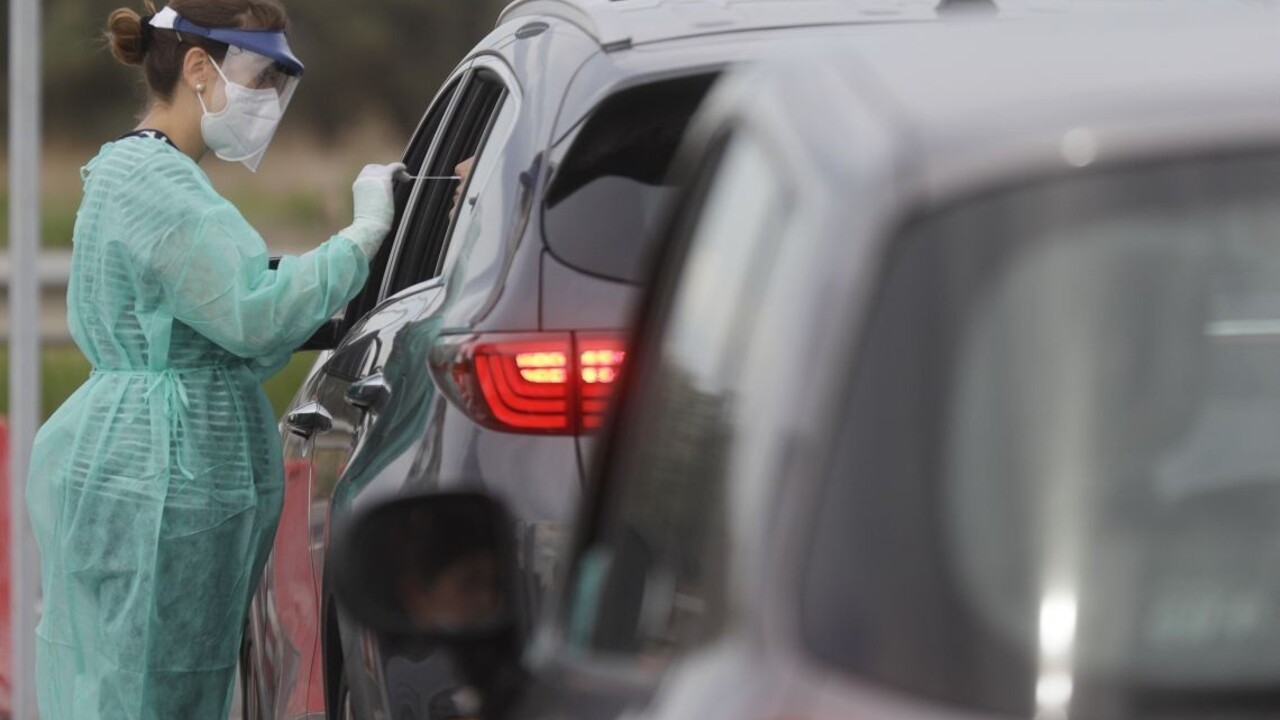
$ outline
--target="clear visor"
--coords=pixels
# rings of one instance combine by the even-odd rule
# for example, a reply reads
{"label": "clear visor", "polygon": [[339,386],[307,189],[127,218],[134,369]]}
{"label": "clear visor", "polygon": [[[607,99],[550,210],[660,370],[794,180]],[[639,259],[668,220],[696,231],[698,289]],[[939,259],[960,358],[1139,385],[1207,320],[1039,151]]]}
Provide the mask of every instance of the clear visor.
{"label": "clear visor", "polygon": [[300,79],[299,75],[288,73],[280,63],[269,57],[234,46],[228,46],[228,52],[219,67],[225,79],[229,82],[254,90],[272,89],[276,92],[280,105],[281,115],[287,107]]}

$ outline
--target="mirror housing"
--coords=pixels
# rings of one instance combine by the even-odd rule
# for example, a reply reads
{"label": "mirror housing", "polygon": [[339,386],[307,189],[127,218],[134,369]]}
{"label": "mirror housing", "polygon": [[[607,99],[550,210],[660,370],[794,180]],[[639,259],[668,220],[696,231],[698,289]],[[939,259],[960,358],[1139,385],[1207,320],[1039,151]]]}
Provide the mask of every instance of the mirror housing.
{"label": "mirror housing", "polygon": [[350,616],[381,640],[437,646],[449,655],[460,678],[479,693],[482,718],[499,720],[522,687],[526,676],[520,663],[523,646],[523,598],[519,593],[517,546],[512,520],[501,503],[479,493],[436,493],[394,499],[358,513],[335,530],[329,564],[336,600]]}
{"label": "mirror housing", "polygon": [[396,499],[360,513],[336,533],[331,556],[337,598],[355,619],[374,631],[446,642],[471,640],[504,633],[519,625],[514,531],[504,507],[483,494],[447,493]]}

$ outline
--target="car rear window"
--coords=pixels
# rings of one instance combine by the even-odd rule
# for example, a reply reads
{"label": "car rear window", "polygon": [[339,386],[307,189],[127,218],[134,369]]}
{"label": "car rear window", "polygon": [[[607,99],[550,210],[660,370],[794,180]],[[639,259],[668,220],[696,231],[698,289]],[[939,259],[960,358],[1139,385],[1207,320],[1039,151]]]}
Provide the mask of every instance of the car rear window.
{"label": "car rear window", "polygon": [[666,183],[668,169],[689,121],[716,75],[702,74],[650,83],[616,92],[601,103],[585,122],[559,166],[545,197],[544,232],[549,249],[563,262],[581,270],[617,280],[640,282],[657,226],[675,189]]}

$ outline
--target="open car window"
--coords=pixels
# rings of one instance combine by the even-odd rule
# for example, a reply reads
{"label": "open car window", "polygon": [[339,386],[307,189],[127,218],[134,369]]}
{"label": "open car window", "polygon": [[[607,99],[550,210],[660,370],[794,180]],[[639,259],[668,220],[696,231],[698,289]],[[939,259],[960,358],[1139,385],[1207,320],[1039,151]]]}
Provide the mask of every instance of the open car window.
{"label": "open car window", "polygon": [[[380,298],[380,291],[389,266],[395,244],[394,239],[405,219],[407,210],[412,196],[413,184],[406,182],[396,182],[393,187],[395,212],[391,231],[375,257],[371,259],[369,280],[359,294],[347,305],[339,316],[342,330],[346,330],[376,306]],[[410,174],[419,174],[443,124],[456,105],[458,93],[462,85],[462,77],[456,77],[447,84],[431,105],[410,142],[402,160]]]}
{"label": "open car window", "polygon": [[461,182],[442,178],[454,175],[458,165],[468,159],[482,160],[478,156],[508,96],[507,88],[496,73],[480,67],[470,74],[460,96],[456,111],[449,120],[433,153],[421,164],[418,174],[426,177],[415,181],[413,206],[408,210],[403,231],[382,287],[383,298],[435,277],[447,250],[455,216],[455,197],[461,199],[467,191],[470,179]]}

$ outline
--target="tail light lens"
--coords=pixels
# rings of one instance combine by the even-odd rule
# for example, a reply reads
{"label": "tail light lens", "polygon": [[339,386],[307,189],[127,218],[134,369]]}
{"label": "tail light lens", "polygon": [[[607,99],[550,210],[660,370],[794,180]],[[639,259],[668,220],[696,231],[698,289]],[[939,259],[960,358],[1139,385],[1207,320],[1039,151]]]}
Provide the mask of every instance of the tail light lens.
{"label": "tail light lens", "polygon": [[583,428],[589,430],[597,428],[601,425],[610,400],[619,379],[626,353],[622,342],[618,337],[599,334],[577,334],[574,355],[578,365],[574,375],[579,384],[580,419]]}
{"label": "tail light lens", "polygon": [[599,427],[621,373],[625,355],[625,344],[616,334],[594,333],[557,333],[511,334],[497,333],[442,339],[432,354],[432,368],[453,400],[481,425],[511,432],[558,434],[577,434]]}

